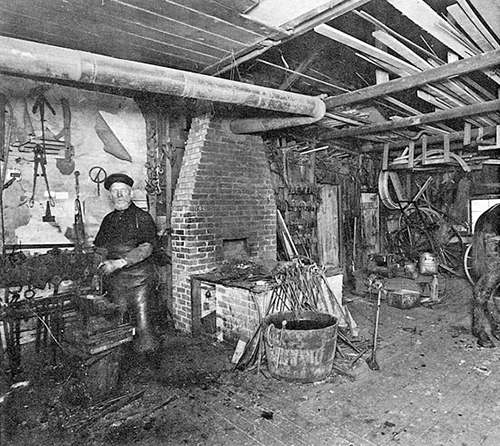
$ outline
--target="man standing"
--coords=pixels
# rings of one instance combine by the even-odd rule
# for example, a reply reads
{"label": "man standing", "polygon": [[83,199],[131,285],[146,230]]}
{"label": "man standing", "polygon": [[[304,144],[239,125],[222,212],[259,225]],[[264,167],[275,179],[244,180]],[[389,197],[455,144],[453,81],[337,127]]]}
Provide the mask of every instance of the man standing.
{"label": "man standing", "polygon": [[109,190],[114,210],[105,216],[93,244],[104,252],[105,259],[100,266],[100,270],[104,276],[103,285],[108,294],[110,300],[119,306],[125,323],[128,319],[136,328],[136,336],[133,343],[134,350],[140,354],[148,354],[154,352],[159,344],[155,335],[151,318],[151,301],[154,297],[154,293],[157,277],[156,269],[151,256],[157,244],[157,228],[150,214],[137,207],[132,201],[132,193],[133,179],[124,173],[116,173],[108,176],[104,183],[105,189]]}

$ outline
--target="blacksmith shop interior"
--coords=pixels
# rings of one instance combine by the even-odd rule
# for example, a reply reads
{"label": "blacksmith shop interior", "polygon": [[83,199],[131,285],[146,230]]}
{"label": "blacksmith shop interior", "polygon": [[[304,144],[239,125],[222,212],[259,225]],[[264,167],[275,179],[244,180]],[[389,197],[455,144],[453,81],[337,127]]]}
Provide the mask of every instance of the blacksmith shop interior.
{"label": "blacksmith shop interior", "polygon": [[383,445],[496,446],[500,445],[500,292],[500,2],[491,0],[16,0],[0,3],[0,265],[0,441],[1,445],[376,446]]}

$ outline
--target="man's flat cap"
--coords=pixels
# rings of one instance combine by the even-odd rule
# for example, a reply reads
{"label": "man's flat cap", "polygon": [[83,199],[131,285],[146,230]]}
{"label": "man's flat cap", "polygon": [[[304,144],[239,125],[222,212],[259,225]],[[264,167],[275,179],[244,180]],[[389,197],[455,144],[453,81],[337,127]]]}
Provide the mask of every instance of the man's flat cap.
{"label": "man's flat cap", "polygon": [[134,182],[132,178],[125,174],[121,173],[117,173],[109,175],[105,178],[104,185],[105,189],[109,190],[112,184],[118,182],[123,183],[131,187],[133,186]]}

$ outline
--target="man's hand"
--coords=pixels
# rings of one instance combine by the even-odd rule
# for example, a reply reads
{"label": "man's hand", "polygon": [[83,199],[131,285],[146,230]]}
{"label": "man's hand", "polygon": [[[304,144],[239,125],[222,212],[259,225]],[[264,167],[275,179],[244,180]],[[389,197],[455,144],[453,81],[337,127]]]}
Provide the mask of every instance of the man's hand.
{"label": "man's hand", "polygon": [[119,269],[120,269],[127,265],[127,261],[124,259],[118,259],[114,260],[106,260],[99,265],[99,273],[103,274],[104,275],[108,275]]}

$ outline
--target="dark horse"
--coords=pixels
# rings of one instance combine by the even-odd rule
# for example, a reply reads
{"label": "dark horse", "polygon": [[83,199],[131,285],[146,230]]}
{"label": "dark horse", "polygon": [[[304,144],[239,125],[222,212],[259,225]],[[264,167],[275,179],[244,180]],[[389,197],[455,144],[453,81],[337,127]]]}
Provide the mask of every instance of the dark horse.
{"label": "dark horse", "polygon": [[472,249],[474,257],[472,275],[478,278],[473,290],[472,309],[472,334],[478,338],[478,345],[488,348],[496,347],[487,332],[488,328],[491,335],[500,340],[500,309],[497,302],[496,292],[500,284],[500,251],[499,247],[500,233],[500,204],[497,204],[482,214],[477,221],[474,230],[473,245]]}

